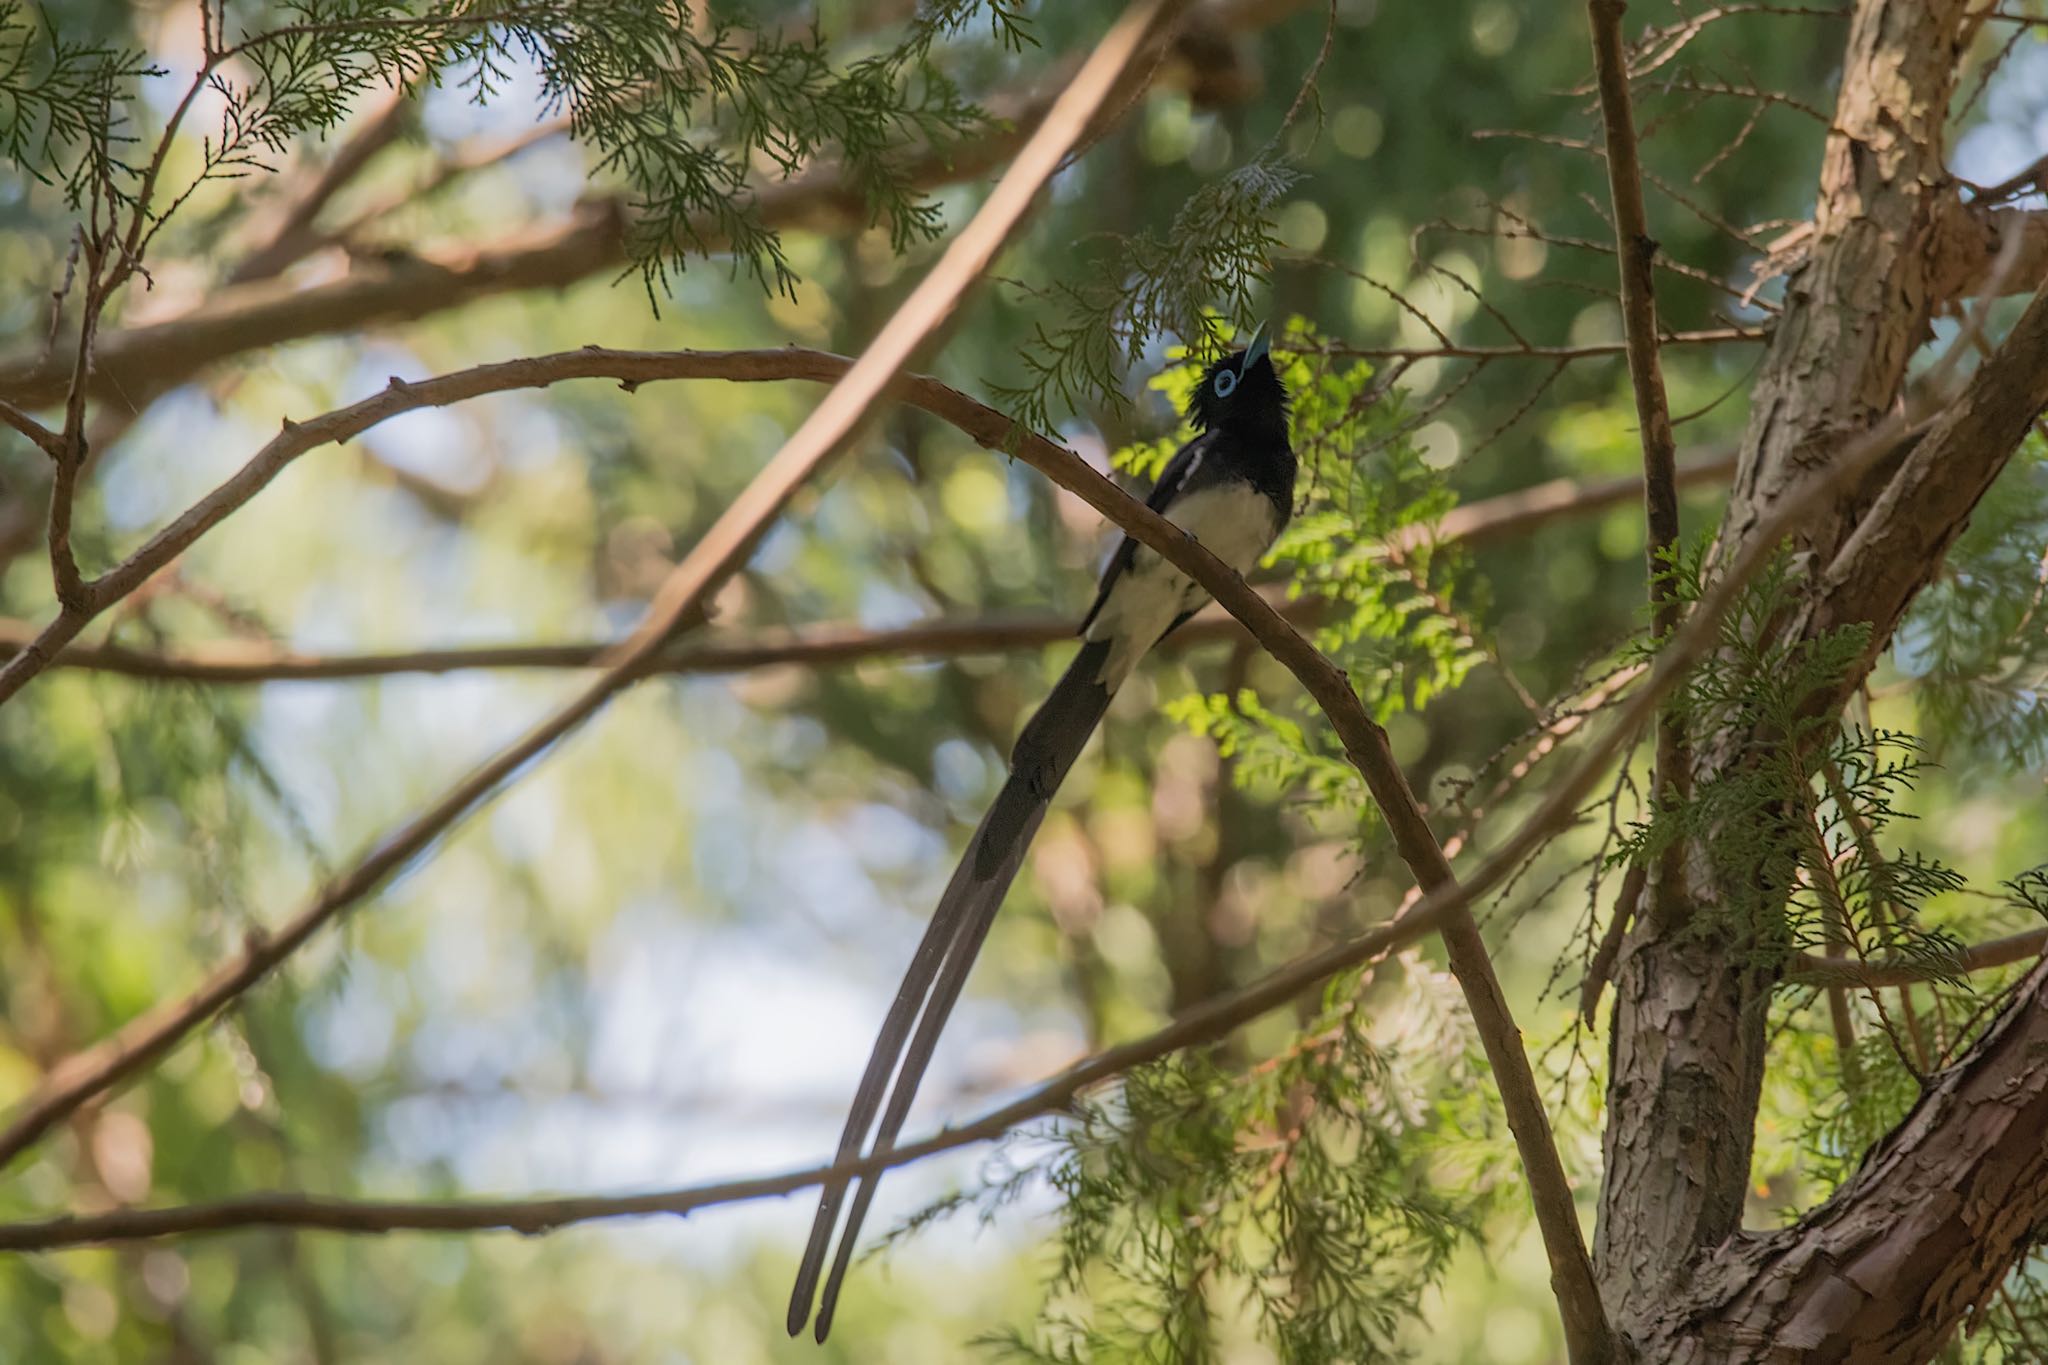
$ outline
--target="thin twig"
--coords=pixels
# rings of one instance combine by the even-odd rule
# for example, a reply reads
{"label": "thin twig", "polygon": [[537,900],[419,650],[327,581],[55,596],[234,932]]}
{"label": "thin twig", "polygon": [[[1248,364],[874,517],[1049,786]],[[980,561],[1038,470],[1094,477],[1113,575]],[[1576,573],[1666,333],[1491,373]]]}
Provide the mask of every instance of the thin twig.
{"label": "thin twig", "polygon": [[[1850,949],[1858,961],[1863,959],[1861,945],[1854,932],[1847,900],[1811,789],[1803,784],[1799,790],[1800,808],[1797,813],[1802,836],[1811,851],[1800,873],[1819,901],[1828,936],[1830,953],[1838,952],[1837,942]],[[1835,1006],[1831,993],[1830,1009],[1841,1055],[1844,1088],[1853,1094],[1861,1084],[1860,1062],[1855,1053],[1853,1033],[1849,1031],[1846,995],[1842,998],[1840,1018],[1833,1018]],[[1924,1073],[1916,1067],[1896,1029],[1891,1024],[1880,997],[1873,993],[1871,998],[1879,1018],[1879,1025],[1901,1063],[1918,1080],[1924,1081]],[[1829,987],[1830,993],[1842,991],[1838,984]]]}
{"label": "thin twig", "polygon": [[[614,642],[482,645],[343,655],[302,654],[259,641],[233,641],[174,651],[152,651],[112,643],[68,645],[54,666],[143,678],[232,685],[284,681],[363,679],[410,673],[435,674],[474,669],[583,669],[593,667]],[[878,659],[960,657],[1058,645],[1074,638],[1074,619],[1048,612],[953,621],[940,620],[898,628],[872,629],[848,623],[746,632],[734,631],[656,653],[637,676],[720,674],[787,665],[824,669]],[[1161,643],[1165,650],[1244,636],[1240,625],[1212,606]],[[26,645],[36,632],[27,622],[0,620],[0,658]],[[1318,601],[1307,596],[1289,600],[1280,588],[1266,590],[1289,619],[1308,619],[1319,613]]]}
{"label": "thin twig", "polygon": [[1589,962],[1580,989],[1580,1018],[1589,1027],[1596,1025],[1598,1007],[1619,956],[1629,926],[1638,908],[1648,874],[1641,863],[1631,862],[1627,867],[1608,922]]}
{"label": "thin twig", "polygon": [[1997,203],[2017,197],[2024,191],[2041,187],[2048,178],[2048,155],[2043,155],[2012,175],[1991,186],[1972,186],[1972,203]]}
{"label": "thin twig", "polygon": [[54,459],[61,459],[64,447],[60,436],[12,404],[0,399],[0,421],[26,438],[46,455]]}
{"label": "thin twig", "polygon": [[[1573,361],[1626,354],[1626,342],[1614,342],[1579,345],[1498,345],[1494,346],[1449,344],[1432,347],[1377,347],[1336,344],[1320,347],[1327,354],[1372,359],[1397,359],[1416,360],[1451,359],[1500,360],[1517,359]],[[1663,346],[1715,345],[1766,341],[1770,333],[1765,330],[1730,327],[1668,333],[1658,339]],[[1386,289],[1378,281],[1371,281],[1377,288]]]}
{"label": "thin twig", "polygon": [[[87,381],[92,369],[98,325],[113,285],[114,266],[109,264],[103,240],[95,233],[87,235],[81,252],[86,268],[79,333],[66,397],[64,423],[54,459],[47,525],[47,543],[55,595],[60,605],[60,620],[79,621],[90,618],[92,594],[79,567],[71,537],[77,487],[89,455],[86,431]],[[96,181],[94,195],[96,201],[99,193]]]}
{"label": "thin twig", "polygon": [[[1655,635],[1664,639],[1676,628],[1682,609],[1671,573],[1680,533],[1674,438],[1659,357],[1653,269],[1658,245],[1649,234],[1621,29],[1625,0],[1588,0],[1615,225],[1625,339],[1643,450],[1649,591]],[[1654,791],[1659,801],[1682,805],[1689,789],[1684,723],[1676,708],[1668,706],[1657,722]],[[1674,842],[1660,859],[1657,869],[1664,893],[1674,892],[1680,880],[1680,846]]]}
{"label": "thin twig", "polygon": [[2039,928],[1974,945],[1936,964],[1920,959],[1865,961],[1853,957],[1802,955],[1792,960],[1785,979],[1793,983],[1817,985],[1828,984],[1870,988],[1896,986],[1945,979],[1951,976],[2018,963],[2048,953],[2048,928]]}
{"label": "thin twig", "polygon": [[1327,20],[1320,46],[1289,107],[1267,145],[1269,150],[1278,151],[1280,139],[1287,133],[1311,99],[1316,101],[1320,118],[1321,105],[1319,79],[1332,50],[1340,18],[1337,0],[1330,0],[1327,9]]}
{"label": "thin twig", "polygon": [[[1893,896],[1894,881],[1878,847],[1873,828],[1851,797],[1837,765],[1831,760],[1823,758],[1820,767],[1824,783],[1837,810],[1847,824],[1863,863],[1871,871],[1870,890],[1876,894],[1881,913],[1887,914],[1900,933],[1910,932],[1911,911]],[[1911,985],[1902,985],[1896,990],[1917,1064],[1916,1074],[1926,1075],[1931,1064],[1931,1050],[1913,1001]],[[1853,933],[1853,926],[1843,923],[1841,937],[1847,942],[1831,939],[1827,947],[1831,957],[1847,956],[1843,949],[1851,949],[1859,959],[1865,957]],[[1832,1012],[1834,996],[1845,989],[1837,984],[1828,987]],[[1865,724],[1868,729],[1868,703],[1865,697]],[[1882,876],[1877,875],[1877,869],[1885,869]]]}

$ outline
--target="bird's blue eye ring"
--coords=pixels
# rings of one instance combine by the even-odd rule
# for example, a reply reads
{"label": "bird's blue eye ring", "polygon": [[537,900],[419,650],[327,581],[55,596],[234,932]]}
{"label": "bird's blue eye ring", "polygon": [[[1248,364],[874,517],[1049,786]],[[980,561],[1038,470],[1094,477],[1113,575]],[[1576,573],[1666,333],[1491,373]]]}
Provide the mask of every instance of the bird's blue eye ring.
{"label": "bird's blue eye ring", "polygon": [[1226,369],[1219,372],[1215,377],[1213,384],[1214,392],[1218,398],[1228,398],[1238,384],[1238,376],[1232,370]]}

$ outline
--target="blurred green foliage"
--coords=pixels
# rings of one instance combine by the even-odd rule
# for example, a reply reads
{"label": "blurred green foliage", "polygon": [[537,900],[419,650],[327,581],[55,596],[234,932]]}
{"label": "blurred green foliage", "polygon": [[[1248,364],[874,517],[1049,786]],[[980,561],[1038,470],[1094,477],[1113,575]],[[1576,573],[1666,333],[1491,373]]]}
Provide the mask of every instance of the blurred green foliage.
{"label": "blurred green foliage", "polygon": [[[1566,699],[1643,624],[1643,532],[1633,504],[1461,549],[1429,535],[1454,502],[1637,467],[1634,414],[1619,359],[1358,357],[1355,349],[1607,346],[1619,338],[1602,164],[1588,152],[1587,42],[1576,12],[1339,0],[1233,27],[1206,17],[1110,131],[1068,170],[926,366],[1136,470],[1176,441],[1181,363],[1255,315],[1282,319],[1304,477],[1300,517],[1271,567],[1326,603],[1316,630],[1376,709],[1441,832],[1508,829],[1532,795],[1501,778],[1532,757],[1528,697]],[[4,1173],[0,1216],[192,1201],[268,1186],[392,1198],[646,1188],[816,1161],[937,885],[996,784],[1011,736],[1065,660],[1053,649],[646,682],[217,1024]],[[1372,1356],[1513,1365],[1562,1359],[1545,1278],[1457,1006],[1426,951],[1107,1094],[1069,1128],[888,1182],[898,1218],[957,1191],[1009,1191],[978,1241],[960,1219],[920,1227],[853,1285],[830,1347],[783,1341],[779,1325],[801,1202],[518,1238],[236,1236],[9,1259],[0,1270],[0,1359],[30,1361],[959,1360],[978,1336],[1112,1360],[1199,1327],[1227,1360]],[[320,220],[360,226],[285,280],[334,279],[355,259],[516,241],[601,192],[632,195],[658,311],[607,274],[354,333],[255,350],[162,393],[100,404],[78,538],[90,568],[129,552],[277,429],[405,377],[575,346],[860,348],[985,190],[986,177],[921,190],[897,176],[904,153],[985,135],[991,109],[1099,35],[1098,7],[897,3],[508,5],[521,19],[480,31],[472,5],[234,2],[225,33],[341,16],[334,52],[284,42],[222,78],[271,114],[230,124],[206,95],[165,164],[187,199],[109,323],[140,326],[203,304],[258,241],[263,222],[362,126],[350,100],[383,72],[364,20],[429,16],[409,71],[459,58]],[[25,1093],[48,1066],[174,994],[576,683],[539,669],[223,689],[57,670],[0,710],[0,1101]],[[816,400],[793,385],[574,386],[418,414],[307,458],[97,629],[141,650],[278,645],[313,653],[612,637]],[[1257,654],[1213,645],[1165,655],[1128,687],[1045,827],[952,1031],[922,1117],[933,1123],[1390,912],[1409,884],[1291,681]],[[718,606],[725,639],[820,622],[864,627],[1080,606],[1106,547],[1097,518],[1023,468],[916,414],[885,411],[766,541]],[[1941,864],[1983,889],[2043,863],[2039,443],[1995,487],[1879,675],[1860,734],[1918,735],[1940,766],[1886,796],[1883,851],[1861,873],[1868,922],[1882,930],[1882,869]],[[1731,14],[1638,94],[1652,193],[1666,327],[1767,326],[1775,287],[1735,299],[1763,243],[1807,212],[1822,128],[1799,109],[1700,92],[1723,70],[1824,109],[1842,25],[1820,12]],[[26,174],[0,183],[0,318],[14,354],[39,348],[66,268],[82,139],[49,102],[126,90],[123,158],[151,145],[199,58],[196,5],[98,2],[0,10],[0,144]],[[1855,1000],[1859,1085],[1851,1091],[1820,1000],[1786,996],[1761,1123],[1754,1222],[1811,1206],[1914,1094],[1913,1012],[1930,1048],[1953,1048],[2001,977]],[[1569,994],[1604,862],[1597,811],[1482,910],[1525,1032],[1547,1051],[1565,1158],[1591,1203],[1604,1039],[1574,1032]],[[0,613],[47,618],[40,456],[0,437]],[[1755,346],[1670,346],[1664,365],[1689,456],[1733,444]],[[845,166],[866,231],[765,233],[746,194],[825,157]],[[2025,902],[1925,882],[1913,903],[1926,937],[1972,941],[2037,921]],[[1973,1350],[2017,1360],[2040,1298],[2020,1281]],[[2029,64],[2018,57],[1969,125],[2032,128]],[[1276,1187],[1246,1133],[1294,1132],[1304,1184]],[[496,154],[557,102],[580,135]],[[1605,838],[1641,819],[1635,769],[1617,775]],[[1193,1246],[1220,1268],[1202,1304],[1184,1297]],[[1232,1229],[1176,1238],[1192,1198]],[[1327,37],[1317,88],[1287,123]]]}

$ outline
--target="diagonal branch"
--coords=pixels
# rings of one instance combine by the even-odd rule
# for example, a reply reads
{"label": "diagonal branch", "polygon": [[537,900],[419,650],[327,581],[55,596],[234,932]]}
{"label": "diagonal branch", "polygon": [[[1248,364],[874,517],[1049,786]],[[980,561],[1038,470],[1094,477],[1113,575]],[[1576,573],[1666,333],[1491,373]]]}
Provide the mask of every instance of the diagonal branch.
{"label": "diagonal branch", "polygon": [[[1323,347],[1327,354],[1389,360],[1466,359],[1486,361],[1520,359],[1570,362],[1627,353],[1627,341],[1561,345],[1511,344],[1473,345],[1447,340],[1433,346],[1361,346],[1339,343]],[[1711,346],[1767,341],[1769,332],[1735,326],[1663,333],[1659,339],[1663,346]]]}
{"label": "diagonal branch", "polygon": [[598,710],[680,629],[701,618],[704,603],[739,567],[796,490],[830,458],[910,355],[978,278],[1024,216],[1040,189],[1127,69],[1169,0],[1138,0],[1078,72],[981,209],[806,421],[661,586],[634,632],[599,661],[604,671],[572,699],[376,845],[274,934],[252,934],[241,954],[218,967],[202,987],[186,998],[164,1002],[51,1070],[0,1133],[0,1165],[10,1161],[82,1104],[140,1071],[256,983],[342,911],[364,897],[497,791],[501,784]]}
{"label": "diagonal branch", "polygon": [[13,404],[0,399],[0,423],[8,426],[27,439],[47,456],[61,461],[65,447],[62,438]]}
{"label": "diagonal branch", "polygon": [[275,277],[314,249],[320,240],[314,229],[315,221],[329,202],[352,182],[385,149],[401,138],[413,113],[408,97],[395,88],[374,95],[366,120],[324,164],[310,173],[305,184],[259,215],[243,235],[250,244],[248,254],[233,267],[226,280],[230,284]]}
{"label": "diagonal branch", "polygon": [[2048,287],[2038,293],[1964,391],[1890,475],[1867,512],[1818,573],[1811,609],[1797,626],[1815,634],[1848,625],[1868,623],[1872,633],[1866,656],[1833,702],[1843,701],[1885,646],[1916,594],[1932,580],[1980,501],[2048,402]]}
{"label": "diagonal branch", "polygon": [[1852,1179],[1793,1228],[1730,1242],[1703,1276],[1698,1297],[1687,1296],[1686,1310],[1712,1313],[1710,1331],[1727,1345],[1717,1360],[1748,1362],[1793,1358],[1875,1361],[1929,1360],[2037,1237],[2048,1203],[2048,1070],[2039,1060],[2048,1047],[2048,962],[2036,966],[1964,1061],[1942,1072],[1902,1122],[1863,1161]]}
{"label": "diagonal branch", "polygon": [[[60,652],[52,666],[147,679],[237,685],[277,681],[352,680],[412,673],[436,674],[475,669],[584,669],[594,666],[614,642],[596,640],[556,644],[490,644],[342,655],[305,654],[254,641],[232,641],[171,651],[147,650],[113,643],[73,645]],[[1019,613],[875,629],[844,623],[713,634],[702,643],[664,649],[648,660],[635,676],[728,674],[779,666],[830,668],[889,658],[942,658],[992,654],[1064,644],[1074,639],[1074,618],[1056,613]],[[1241,625],[1212,605],[1160,644],[1165,653],[1220,640],[1245,638]],[[1288,619],[1305,620],[1318,614],[1321,604],[1312,597],[1289,598],[1281,587],[1263,589]],[[0,658],[26,647],[37,633],[27,622],[0,620]]]}

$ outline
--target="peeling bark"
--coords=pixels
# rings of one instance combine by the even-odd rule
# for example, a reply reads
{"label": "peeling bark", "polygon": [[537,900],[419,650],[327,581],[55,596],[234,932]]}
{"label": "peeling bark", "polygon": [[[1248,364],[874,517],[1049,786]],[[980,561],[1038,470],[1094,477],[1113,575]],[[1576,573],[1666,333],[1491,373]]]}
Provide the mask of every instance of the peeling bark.
{"label": "peeling bark", "polygon": [[1741,1238],[1706,1268],[1678,1314],[1669,1305],[1641,1346],[1644,1359],[1729,1365],[1842,1362],[1858,1365],[1913,1365],[1933,1358],[1967,1313],[2001,1281],[2048,1211],[2048,967],[2044,962],[2027,977],[2007,1009],[1963,1062],[1944,1073],[1891,1135],[1867,1156],[1859,1173],[1825,1204],[1782,1233]]}

